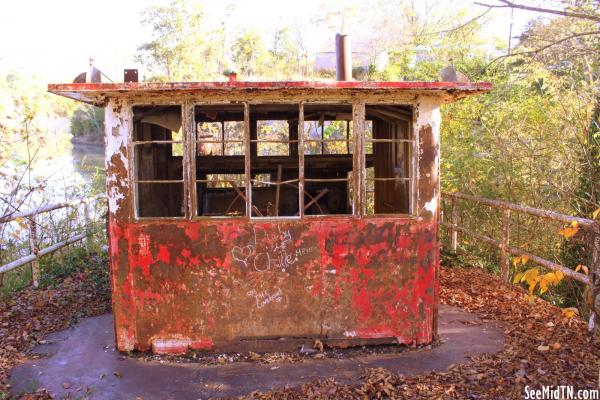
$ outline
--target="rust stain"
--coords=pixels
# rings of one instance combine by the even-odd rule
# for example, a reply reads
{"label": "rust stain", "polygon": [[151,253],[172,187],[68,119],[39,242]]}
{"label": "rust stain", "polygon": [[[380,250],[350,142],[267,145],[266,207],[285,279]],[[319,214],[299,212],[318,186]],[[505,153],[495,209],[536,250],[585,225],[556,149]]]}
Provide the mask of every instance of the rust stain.
{"label": "rust stain", "polygon": [[318,100],[328,96],[339,101],[344,96],[349,100],[358,95],[362,96],[366,95],[388,97],[403,94],[412,97],[425,93],[442,97],[449,103],[464,97],[488,92],[493,88],[490,82],[463,83],[459,82],[372,82],[356,81],[321,82],[288,81],[270,82],[228,81],[230,82],[172,82],[160,83],[156,82],[122,83],[84,83],[48,84],[48,91],[69,98],[101,106],[106,105],[107,99],[119,97],[138,98],[142,101],[158,98],[171,98],[175,94],[179,96],[198,96],[202,99],[214,96],[226,97],[237,96],[239,100],[248,100],[257,96],[264,98],[269,92],[279,99],[292,98],[308,100],[313,96]]}
{"label": "rust stain", "polygon": [[[454,99],[490,89],[488,83],[462,84],[442,82],[349,82],[327,83],[286,82],[155,83],[49,85],[49,91],[86,101],[103,102],[109,99],[106,115],[108,213],[111,278],[117,347],[122,351],[136,350],[175,353],[193,349],[222,350],[267,349],[269,341],[293,345],[298,339],[319,338],[332,345],[342,347],[372,343],[424,344],[433,341],[437,308],[439,255],[437,203],[439,190],[438,145],[439,124],[433,122],[442,99]],[[244,102],[245,121],[249,121],[248,100],[323,101],[330,99],[354,104],[357,154],[362,146],[364,103],[385,101],[413,105],[416,113],[414,132],[418,132],[414,216],[363,217],[364,187],[354,192],[355,216],[302,218],[298,220],[209,219],[195,220],[190,214],[197,206],[194,191],[185,188],[186,219],[135,220],[131,180],[135,172],[131,163],[132,104],[138,102],[163,104],[182,104],[188,142],[193,139],[193,103],[199,99]],[[184,156],[184,181],[189,182],[196,167],[191,148]],[[246,187],[250,186],[250,146],[246,146]],[[365,170],[361,157],[354,157],[354,170]],[[355,187],[365,179],[355,174]],[[424,91],[429,94],[428,100],[419,97]]]}
{"label": "rust stain", "polygon": [[122,350],[147,350],[153,348],[161,352],[180,352],[183,347],[228,349],[245,339],[317,337],[346,345],[366,339],[379,339],[408,344],[429,343],[432,339],[436,273],[438,266],[437,222],[418,222],[413,219],[379,218],[370,220],[324,218],[316,220],[295,222],[202,221],[192,222],[153,222],[111,225],[112,242],[119,241],[118,254],[111,261],[114,283],[118,348]]}

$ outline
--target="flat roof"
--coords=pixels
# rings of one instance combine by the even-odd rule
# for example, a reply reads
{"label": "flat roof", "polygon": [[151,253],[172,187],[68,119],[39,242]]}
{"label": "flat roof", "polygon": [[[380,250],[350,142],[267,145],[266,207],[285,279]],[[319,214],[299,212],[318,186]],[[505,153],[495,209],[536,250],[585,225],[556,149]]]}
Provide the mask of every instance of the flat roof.
{"label": "flat roof", "polygon": [[165,83],[155,82],[123,83],[82,83],[48,84],[49,92],[83,102],[98,105],[104,105],[107,99],[115,97],[171,95],[182,94],[202,94],[202,92],[225,93],[237,92],[241,93],[258,92],[293,92],[294,94],[311,93],[315,94],[326,92],[330,95],[337,91],[341,94],[361,92],[406,92],[412,94],[436,95],[443,97],[447,103],[471,95],[485,93],[492,89],[492,84],[488,82],[417,82],[345,81],[322,82],[292,81],[263,82],[254,81],[225,81],[221,82],[169,82]]}

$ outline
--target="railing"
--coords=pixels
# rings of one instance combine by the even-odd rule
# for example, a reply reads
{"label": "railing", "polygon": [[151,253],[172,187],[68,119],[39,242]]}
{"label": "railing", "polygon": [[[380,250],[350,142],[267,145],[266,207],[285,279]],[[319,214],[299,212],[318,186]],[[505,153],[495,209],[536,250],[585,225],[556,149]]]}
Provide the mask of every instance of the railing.
{"label": "railing", "polygon": [[[91,240],[91,228],[93,219],[92,204],[102,200],[106,199],[106,195],[98,195],[93,197],[67,202],[45,205],[33,210],[11,213],[0,217],[0,225],[15,221],[26,221],[29,241],[29,254],[0,266],[0,276],[5,273],[14,269],[30,263],[31,265],[33,287],[38,287],[40,275],[39,259],[43,256],[53,253],[62,248],[85,239]],[[83,232],[72,234],[67,238],[40,249],[39,233],[40,225],[37,217],[41,214],[50,213],[57,210],[80,207],[83,206],[83,214],[84,218]]]}
{"label": "railing", "polygon": [[[450,222],[445,221],[444,212],[442,216],[441,225],[449,230],[450,251],[454,252],[458,250],[459,232],[500,249],[500,272],[503,279],[508,282],[510,275],[510,256],[526,257],[533,262],[555,271],[560,271],[566,276],[589,286],[596,305],[592,305],[590,324],[590,331],[594,329],[595,320],[600,322],[600,311],[598,307],[600,292],[600,222],[594,220],[569,216],[552,211],[544,210],[486,198],[460,193],[442,193],[442,210],[449,208]],[[535,217],[574,225],[582,229],[587,233],[588,269],[588,274],[583,274],[556,262],[549,260],[520,247],[510,245],[511,212],[526,214]],[[493,208],[502,211],[501,238],[497,239],[487,235],[473,231],[459,224],[459,218],[458,205],[459,201],[475,203]]]}

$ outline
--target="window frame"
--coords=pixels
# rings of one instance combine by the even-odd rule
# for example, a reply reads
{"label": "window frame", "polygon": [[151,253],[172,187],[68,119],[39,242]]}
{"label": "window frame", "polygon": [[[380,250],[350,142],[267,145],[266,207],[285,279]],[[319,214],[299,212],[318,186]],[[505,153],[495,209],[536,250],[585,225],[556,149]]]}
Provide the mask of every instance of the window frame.
{"label": "window frame", "polygon": [[[269,101],[250,100],[234,101],[220,100],[216,101],[163,101],[156,103],[143,102],[130,104],[131,116],[128,145],[129,155],[129,164],[128,173],[131,184],[130,191],[133,221],[171,220],[175,221],[190,220],[216,220],[291,221],[330,218],[336,219],[343,218],[375,219],[401,217],[414,219],[417,215],[415,208],[417,195],[418,171],[418,134],[414,130],[416,103],[383,101],[321,100]],[[262,104],[289,104],[298,106],[298,182],[299,212],[297,216],[252,216],[251,157],[250,120],[250,106]],[[243,109],[244,182],[246,191],[245,215],[233,216],[206,216],[198,215],[196,166],[197,146],[195,111],[196,106],[233,105],[240,105]],[[350,200],[353,213],[345,214],[329,214],[305,215],[304,208],[305,167],[304,108],[305,104],[312,105],[349,105],[352,109],[353,136],[348,138],[348,146],[352,146],[352,182],[354,189]],[[182,140],[164,141],[171,143],[183,143],[183,180],[168,181],[183,184],[183,216],[148,217],[139,216],[138,203],[139,199],[138,190],[137,169],[135,163],[135,146],[141,144],[133,137],[133,108],[142,106],[180,106],[182,115]],[[366,191],[367,185],[366,170],[365,133],[366,107],[377,105],[404,106],[410,107],[411,115],[408,122],[409,140],[401,139],[412,143],[410,149],[409,206],[409,213],[388,213],[366,214]],[[347,135],[349,136],[349,123],[347,123]]]}
{"label": "window frame", "polygon": [[[190,220],[246,220],[249,218],[248,211],[248,196],[250,192],[248,184],[248,159],[247,159],[249,147],[249,124],[247,116],[247,102],[243,101],[196,101],[189,104],[190,121],[190,131],[187,136],[193,145],[189,147],[188,151],[190,160],[190,175],[188,184],[190,193]],[[243,155],[221,155],[213,157],[244,157],[244,186],[242,191],[245,196],[244,202],[245,206],[244,211],[244,215],[235,216],[219,215],[199,215],[198,210],[198,198],[197,183],[204,180],[197,180],[197,173],[196,164],[198,155],[197,146],[200,142],[209,143],[222,143],[222,148],[225,149],[227,143],[242,143],[243,149]],[[243,123],[243,137],[241,141],[237,140],[224,140],[225,134],[223,122],[221,133],[222,141],[199,141],[197,137],[197,123],[195,115],[196,107],[209,106],[231,106],[234,105],[239,106],[242,110],[244,118],[241,122]],[[215,182],[221,183],[226,181],[220,180]]]}
{"label": "window frame", "polygon": [[[130,183],[130,190],[132,213],[134,221],[171,220],[180,221],[188,220],[190,216],[187,201],[187,188],[188,180],[186,175],[187,135],[187,128],[185,124],[185,104],[180,101],[166,101],[158,104],[145,102],[135,102],[130,104],[130,114],[131,116],[128,139],[128,150],[129,154],[128,161],[130,166],[127,171]],[[138,172],[135,153],[137,145],[152,144],[152,143],[167,144],[174,144],[181,143],[183,148],[182,165],[182,179],[178,180],[137,180]],[[137,107],[164,107],[180,107],[182,125],[181,123],[182,139],[180,140],[136,141],[134,135],[134,109]],[[160,184],[181,183],[183,194],[182,198],[183,216],[151,216],[147,217],[139,215],[139,183],[156,183]]]}
{"label": "window frame", "polygon": [[[300,141],[298,152],[302,159],[302,170],[300,177],[302,184],[302,194],[304,194],[304,188],[305,182],[340,182],[345,181],[354,186],[350,200],[351,212],[346,214],[316,214],[306,215],[304,212],[304,195],[301,195],[301,208],[300,217],[307,219],[317,219],[325,217],[330,218],[355,218],[360,216],[357,212],[358,197],[357,190],[359,182],[357,164],[357,143],[355,109],[358,103],[347,101],[303,101],[299,121],[299,128],[298,137]],[[321,128],[321,140],[306,140],[304,130],[304,106],[317,106],[338,105],[349,106],[352,117],[346,124],[346,139],[324,139],[324,126]],[[304,173],[305,169],[304,160],[305,156],[313,156],[313,154],[305,154],[305,148],[306,142],[316,142],[321,144],[321,153],[315,155],[320,156],[352,155],[352,177],[344,179],[342,178],[312,178],[307,180]],[[349,153],[335,154],[326,154],[323,152],[325,143],[335,143],[338,142],[346,142],[346,148]],[[353,125],[353,133],[352,138],[350,138],[350,121]]]}
{"label": "window frame", "polygon": [[[296,221],[303,218],[304,214],[303,210],[304,204],[303,197],[304,187],[303,183],[304,175],[304,158],[300,150],[303,146],[303,138],[301,138],[303,131],[301,126],[304,117],[303,108],[304,101],[295,101],[276,100],[272,101],[248,101],[244,104],[247,111],[247,116],[245,112],[245,126],[248,130],[246,137],[248,145],[247,154],[245,159],[246,163],[247,183],[249,190],[248,200],[246,205],[248,219],[257,221],[280,220]],[[293,105],[297,106],[298,118],[298,135],[297,139],[290,139],[291,131],[288,126],[288,140],[283,142],[288,143],[288,150],[290,144],[296,143],[298,151],[298,179],[289,180],[284,182],[290,183],[298,181],[298,215],[278,216],[253,216],[252,191],[254,184],[252,177],[252,149],[254,145],[256,149],[256,158],[265,157],[258,154],[258,145],[260,141],[258,138],[258,121],[266,121],[263,119],[257,119],[257,132],[256,139],[251,139],[250,130],[250,123],[251,107],[264,104],[279,105]],[[293,156],[289,152],[287,156],[275,156],[278,157],[289,157]],[[276,143],[280,141],[269,141],[262,141],[268,143]]]}
{"label": "window frame", "polygon": [[[410,107],[410,116],[407,120],[408,134],[409,139],[375,139],[373,131],[371,139],[366,139],[364,125],[361,134],[361,148],[362,170],[361,172],[362,180],[360,188],[362,192],[361,217],[364,218],[409,217],[417,217],[417,212],[415,209],[417,195],[416,190],[418,164],[417,160],[418,148],[418,138],[415,133],[414,128],[416,109],[416,104],[395,103],[387,101],[375,102],[362,102],[363,112],[362,124],[368,120],[366,114],[368,106],[403,106]],[[371,142],[373,151],[371,154],[375,154],[375,143],[389,143],[393,144],[402,143],[410,143],[409,149],[410,151],[409,159],[410,159],[409,177],[400,179],[392,178],[379,178],[367,179],[366,168],[366,143]],[[374,185],[376,181],[397,180],[408,181],[408,213],[377,213],[367,214],[367,182],[372,179]]]}

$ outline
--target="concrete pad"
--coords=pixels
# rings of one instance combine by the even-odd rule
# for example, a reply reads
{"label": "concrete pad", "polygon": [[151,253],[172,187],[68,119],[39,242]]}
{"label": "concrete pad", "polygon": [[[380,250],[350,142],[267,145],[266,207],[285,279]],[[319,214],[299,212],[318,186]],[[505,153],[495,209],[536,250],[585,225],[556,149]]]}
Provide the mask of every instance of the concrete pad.
{"label": "concrete pad", "polygon": [[265,391],[286,386],[296,386],[318,379],[333,377],[339,382],[356,383],[364,368],[382,367],[394,372],[409,375],[443,370],[453,364],[465,361],[466,357],[499,351],[505,343],[501,328],[488,322],[483,323],[474,315],[451,306],[440,306],[439,331],[442,342],[440,346],[430,349],[408,350],[400,353],[364,355],[341,359],[312,359],[297,363],[262,364],[249,362],[241,362],[222,365],[205,365],[198,363],[181,363],[149,361],[124,357],[114,349],[114,335],[112,314],[85,319],[71,329],[49,335],[46,344],[38,346],[34,351],[46,356],[15,367],[11,372],[10,380],[15,394],[41,387],[48,389],[58,397],[78,398],[84,395],[86,388],[92,388],[91,399],[134,399],[139,396],[145,400],[154,399],[204,399],[210,397],[223,397],[244,395],[256,390]]}

